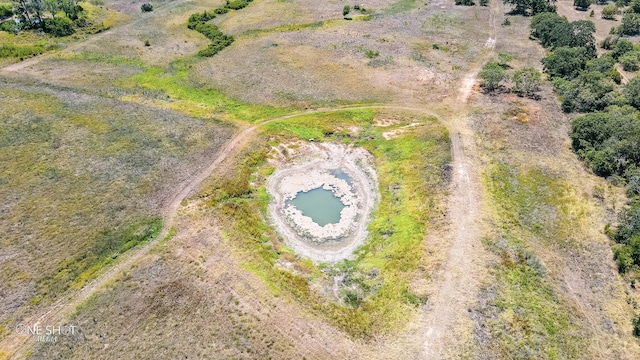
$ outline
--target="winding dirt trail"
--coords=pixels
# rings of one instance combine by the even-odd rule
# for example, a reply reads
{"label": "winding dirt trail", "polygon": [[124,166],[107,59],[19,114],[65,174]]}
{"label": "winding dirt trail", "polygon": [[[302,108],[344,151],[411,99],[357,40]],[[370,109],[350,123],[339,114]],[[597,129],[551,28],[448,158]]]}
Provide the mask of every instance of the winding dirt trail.
{"label": "winding dirt trail", "polygon": [[[449,234],[450,240],[447,257],[436,278],[429,301],[424,310],[423,325],[425,330],[422,359],[439,359],[451,356],[451,352],[463,346],[473,330],[473,323],[468,314],[470,309],[474,306],[477,299],[481,279],[484,273],[484,260],[481,240],[483,233],[480,216],[482,204],[480,182],[480,174],[474,170],[478,168],[468,154],[476,154],[474,133],[468,124],[468,109],[464,105],[460,110],[460,115],[443,121],[450,133],[453,161],[452,166],[453,172],[448,207]],[[501,8],[492,0],[489,15],[491,34],[483,46],[491,50],[479,62],[477,66],[463,77],[457,100],[462,105],[467,103],[483,65],[493,57],[497,39],[496,15]]]}

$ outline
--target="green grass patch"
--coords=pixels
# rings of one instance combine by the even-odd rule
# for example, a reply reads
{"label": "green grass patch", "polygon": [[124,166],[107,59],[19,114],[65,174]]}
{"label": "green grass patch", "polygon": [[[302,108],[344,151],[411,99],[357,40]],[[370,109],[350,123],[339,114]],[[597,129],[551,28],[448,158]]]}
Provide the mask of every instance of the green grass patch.
{"label": "green grass patch", "polygon": [[158,67],[150,67],[144,72],[122,81],[120,85],[129,89],[143,88],[148,91],[155,91],[165,95],[170,101],[166,104],[173,109],[194,116],[206,118],[216,117],[231,121],[244,121],[253,122],[280,116],[293,112],[293,109],[281,108],[252,104],[241,101],[230,99],[216,89],[206,88],[196,82],[189,74],[190,61],[182,61],[174,64],[168,70]]}
{"label": "green grass patch", "polygon": [[[428,222],[437,201],[437,196],[443,192],[445,182],[441,168],[450,161],[448,131],[433,118],[424,119],[425,125],[415,128],[404,136],[388,141],[372,123],[377,111],[369,109],[363,109],[300,116],[264,125],[261,138],[245,152],[237,165],[235,174],[226,179],[219,179],[203,193],[204,200],[225,222],[226,236],[252,259],[245,267],[257,273],[279,293],[288,293],[354,337],[365,338],[397,329],[408,320],[418,306],[427,300],[412,293],[407,288],[422,258],[422,242],[426,235]],[[270,143],[275,137],[281,142],[310,137],[323,141],[345,142],[364,147],[375,155],[381,191],[380,203],[369,228],[370,236],[365,245],[357,251],[355,260],[316,266],[312,262],[298,258],[280,242],[273,229],[264,222],[269,198],[263,185],[269,172],[265,162]],[[330,301],[313,290],[313,283],[338,273],[345,275],[345,286],[340,290],[341,302]],[[275,262],[278,258],[293,263],[294,272],[282,270]],[[362,130],[356,136],[344,130],[355,125]],[[251,176],[256,186],[251,186]]]}
{"label": "green grass patch", "polygon": [[385,13],[390,14],[396,14],[409,11],[413,9],[417,6],[418,0],[399,0],[394,3],[389,8],[385,10]]}
{"label": "green grass patch", "polygon": [[487,307],[480,309],[486,322],[488,341],[492,344],[491,351],[500,357],[558,359],[577,358],[586,344],[579,330],[579,319],[567,302],[559,296],[546,270],[531,251],[532,246],[535,242],[553,246],[565,246],[564,242],[570,235],[570,229],[578,220],[570,219],[576,204],[572,199],[568,185],[557,175],[532,167],[514,167],[502,162],[491,167],[485,179],[499,215],[499,236],[494,239],[485,239],[484,243],[487,248],[499,257],[500,261],[494,266],[495,281],[491,282],[492,294]]}

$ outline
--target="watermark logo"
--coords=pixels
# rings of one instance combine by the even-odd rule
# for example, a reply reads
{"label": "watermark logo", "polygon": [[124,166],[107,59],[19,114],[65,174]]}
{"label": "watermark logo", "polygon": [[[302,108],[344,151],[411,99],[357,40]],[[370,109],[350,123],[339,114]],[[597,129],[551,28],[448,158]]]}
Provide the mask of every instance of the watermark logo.
{"label": "watermark logo", "polygon": [[36,342],[57,342],[61,336],[73,336],[79,333],[79,329],[77,325],[44,325],[38,323],[34,324],[18,324],[15,328],[15,332],[19,335],[36,337]]}

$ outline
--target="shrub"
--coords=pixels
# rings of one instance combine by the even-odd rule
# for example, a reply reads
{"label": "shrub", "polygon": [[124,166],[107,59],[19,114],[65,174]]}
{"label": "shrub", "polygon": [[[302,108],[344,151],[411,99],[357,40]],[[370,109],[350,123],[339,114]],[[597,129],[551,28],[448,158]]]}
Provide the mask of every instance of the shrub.
{"label": "shrub", "polygon": [[18,27],[13,21],[9,20],[9,21],[0,22],[0,31],[3,31],[13,33],[17,33],[19,29]]}
{"label": "shrub", "polygon": [[365,53],[367,57],[371,59],[372,58],[379,56],[379,51],[371,50],[369,49],[368,51],[367,49]]}
{"label": "shrub", "polygon": [[63,17],[57,17],[55,18],[45,19],[44,27],[46,32],[50,33],[54,36],[58,37],[62,37],[72,35],[75,31],[73,23],[70,19]]}
{"label": "shrub", "polygon": [[538,90],[541,80],[542,75],[538,70],[531,68],[525,68],[515,72],[512,79],[514,83],[514,90],[518,95],[523,96],[531,96]]}
{"label": "shrub", "polygon": [[494,62],[490,62],[485,65],[479,75],[482,80],[481,85],[483,88],[490,92],[496,90],[499,86],[502,81],[506,79],[507,76],[504,70],[498,63]]}
{"label": "shrub", "polygon": [[231,1],[227,0],[227,1],[224,7],[225,8],[232,10],[239,10],[244,8],[249,5],[249,3],[253,0],[235,0]]}
{"label": "shrub", "polygon": [[640,34],[640,14],[634,13],[627,13],[623,16],[622,23],[617,31],[623,35],[633,36],[634,35]]}
{"label": "shrub", "polygon": [[625,39],[618,39],[615,44],[611,53],[614,59],[619,59],[620,57],[633,50],[633,44],[629,41]]}
{"label": "shrub", "polygon": [[484,7],[488,6],[489,0],[480,0],[479,3],[479,5]]}
{"label": "shrub", "polygon": [[31,46],[25,45],[25,46],[2,44],[4,45],[0,45],[0,58],[7,58],[11,57],[24,59],[29,57],[43,53],[46,50],[41,46]]}
{"label": "shrub", "polygon": [[618,8],[615,4],[610,4],[605,6],[602,10],[602,18],[605,19],[610,20],[614,20],[616,19],[616,15],[620,14],[620,10]]}
{"label": "shrub", "polygon": [[149,12],[153,11],[153,7],[152,5],[148,3],[144,3],[141,7],[141,11],[144,12]]}
{"label": "shrub", "polygon": [[591,0],[574,0],[574,4],[573,5],[577,8],[584,10],[588,9],[591,4]]}
{"label": "shrub", "polygon": [[0,19],[9,17],[13,16],[13,11],[11,5],[7,4],[0,4]]}
{"label": "shrub", "polygon": [[619,61],[625,71],[630,71],[634,72],[639,70],[639,56],[640,54],[634,51],[631,51],[620,57]]}
{"label": "shrub", "polygon": [[345,5],[343,8],[342,13],[343,16],[345,16],[349,14],[351,10],[351,7],[349,5]]}
{"label": "shrub", "polygon": [[190,29],[195,29],[195,28],[198,24],[205,23],[216,17],[216,15],[211,13],[207,13],[205,10],[203,13],[196,13],[191,15],[188,19],[187,23],[187,27]]}
{"label": "shrub", "polygon": [[147,48],[148,47],[150,46],[150,42],[147,38],[144,42],[144,44]]}
{"label": "shrub", "polygon": [[226,35],[222,35],[222,36],[213,40],[211,44],[205,49],[199,51],[198,55],[200,56],[209,57],[213,56],[225,48],[233,43],[234,39],[232,36]]}
{"label": "shrub", "polygon": [[455,5],[470,6],[474,6],[475,4],[476,3],[472,0],[455,0]]}
{"label": "shrub", "polygon": [[632,324],[633,328],[632,332],[633,336],[638,337],[640,337],[640,315],[636,315],[632,320]]}

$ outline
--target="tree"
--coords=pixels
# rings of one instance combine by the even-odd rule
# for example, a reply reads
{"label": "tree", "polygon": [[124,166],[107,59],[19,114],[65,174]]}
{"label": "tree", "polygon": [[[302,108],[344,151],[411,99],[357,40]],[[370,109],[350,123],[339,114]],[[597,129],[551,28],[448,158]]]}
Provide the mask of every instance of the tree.
{"label": "tree", "polygon": [[490,92],[495,91],[499,86],[501,82],[507,78],[507,75],[503,68],[496,62],[490,62],[485,65],[479,75],[482,80],[481,85],[483,88]]}
{"label": "tree", "polygon": [[619,28],[620,34],[631,36],[635,35],[640,34],[640,14],[634,13],[627,13],[623,16],[622,23]]}
{"label": "tree", "polygon": [[541,73],[537,70],[533,68],[525,68],[515,72],[511,80],[514,82],[514,90],[518,95],[523,96],[533,96],[538,89],[541,82]]}
{"label": "tree", "polygon": [[531,32],[531,37],[540,41],[543,47],[553,47],[557,42],[557,36],[563,32],[557,29],[566,29],[563,31],[568,31],[567,27],[569,23],[566,18],[554,13],[541,13],[533,17],[530,24]]}
{"label": "tree", "polygon": [[574,0],[574,6],[582,10],[587,10],[591,4],[591,0]]}
{"label": "tree", "polygon": [[556,10],[555,4],[556,0],[503,0],[504,4],[509,4],[514,6],[512,13],[518,15],[531,16],[542,13],[549,12],[555,12]]}
{"label": "tree", "polygon": [[570,80],[578,76],[581,71],[585,68],[587,61],[592,58],[586,48],[577,48],[561,47],[556,49],[546,57],[542,59],[544,70],[547,73],[552,77],[560,77]]}
{"label": "tree", "polygon": [[623,90],[623,94],[624,94],[629,104],[637,109],[640,109],[640,77],[635,77],[629,81],[625,86]]}
{"label": "tree", "polygon": [[640,53],[634,51],[630,51],[624,55],[619,58],[619,61],[625,71],[630,71],[634,72],[640,69],[639,59],[640,61]]}
{"label": "tree", "polygon": [[633,50],[633,43],[625,39],[618,39],[613,47],[611,54],[614,59],[619,59],[620,57]]}
{"label": "tree", "polygon": [[607,4],[602,10],[602,18],[608,20],[616,20],[616,14],[617,16],[620,12],[618,8],[615,4]]}
{"label": "tree", "polygon": [[562,107],[565,112],[570,112],[574,111],[583,112],[589,112],[603,109],[612,104],[618,102],[619,96],[615,83],[607,74],[591,71],[584,71],[576,78],[569,81],[560,78],[554,79],[553,83],[557,93],[561,95],[563,99]]}

